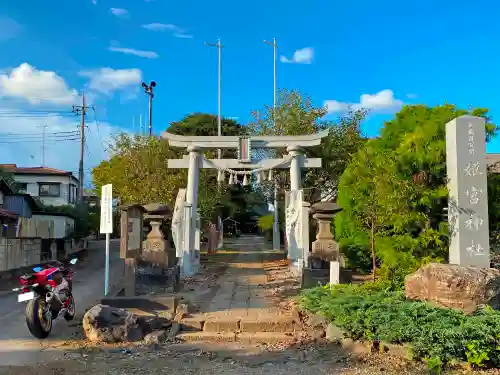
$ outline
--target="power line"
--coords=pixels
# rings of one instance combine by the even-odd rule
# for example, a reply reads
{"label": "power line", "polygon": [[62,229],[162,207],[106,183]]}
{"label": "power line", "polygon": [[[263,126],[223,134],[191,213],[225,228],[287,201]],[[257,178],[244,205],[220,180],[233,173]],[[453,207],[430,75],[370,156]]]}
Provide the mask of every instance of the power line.
{"label": "power line", "polygon": [[1,135],[0,133],[0,139],[3,140],[13,140],[17,141],[28,140],[34,140],[53,139],[57,140],[60,139],[64,139],[68,138],[79,137],[79,132],[76,132],[72,134],[48,134],[42,135],[44,134],[34,135]]}
{"label": "power line", "polygon": [[94,120],[96,124],[98,135],[99,138],[104,151],[108,150],[107,149],[107,148],[104,141],[102,137],[101,138],[100,127],[99,122],[97,118],[97,114],[96,111],[94,107],[92,107],[92,108],[94,115]]}
{"label": "power line", "polygon": [[[3,144],[14,144],[35,143],[39,143],[43,140],[42,139],[38,139],[32,140],[33,139],[27,140],[1,140],[0,138],[0,143]],[[79,140],[79,136],[74,138],[54,139],[47,139],[46,138],[45,143],[53,143],[70,141],[74,141]]]}
{"label": "power line", "polygon": [[[0,135],[17,136],[30,136],[39,135],[39,133],[13,133],[10,132],[6,133],[0,133]],[[60,135],[76,133],[79,134],[79,131],[62,131],[60,132],[54,132],[46,133],[46,135],[52,135],[50,134],[56,135]]]}

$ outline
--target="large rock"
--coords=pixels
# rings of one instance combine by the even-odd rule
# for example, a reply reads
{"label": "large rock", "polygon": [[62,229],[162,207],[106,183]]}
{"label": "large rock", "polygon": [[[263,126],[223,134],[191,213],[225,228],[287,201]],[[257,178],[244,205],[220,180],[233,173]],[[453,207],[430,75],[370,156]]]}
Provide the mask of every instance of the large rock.
{"label": "large rock", "polygon": [[495,309],[500,309],[500,270],[489,268],[463,267],[462,266],[447,264],[436,264],[432,263],[421,268],[413,274],[407,276],[405,280],[405,293],[407,298],[432,302],[442,307],[453,308],[457,308],[467,313],[471,313],[477,309],[478,305],[489,305]]}
{"label": "large rock", "polygon": [[83,318],[83,329],[86,336],[90,341],[97,342],[113,343],[131,341],[138,341],[143,340],[145,336],[154,331],[160,330],[171,325],[169,319],[145,316],[138,316],[122,309],[99,304],[87,311]]}

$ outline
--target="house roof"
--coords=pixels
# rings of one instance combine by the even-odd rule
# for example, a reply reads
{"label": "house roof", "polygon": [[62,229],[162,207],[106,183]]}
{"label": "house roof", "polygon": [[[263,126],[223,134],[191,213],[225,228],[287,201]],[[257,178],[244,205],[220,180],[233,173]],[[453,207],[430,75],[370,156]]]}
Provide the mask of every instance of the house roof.
{"label": "house roof", "polygon": [[0,164],[0,168],[5,170],[14,174],[37,175],[46,175],[65,176],[69,176],[75,178],[72,172],[51,168],[45,167],[39,166],[41,167],[19,167],[15,164]]}

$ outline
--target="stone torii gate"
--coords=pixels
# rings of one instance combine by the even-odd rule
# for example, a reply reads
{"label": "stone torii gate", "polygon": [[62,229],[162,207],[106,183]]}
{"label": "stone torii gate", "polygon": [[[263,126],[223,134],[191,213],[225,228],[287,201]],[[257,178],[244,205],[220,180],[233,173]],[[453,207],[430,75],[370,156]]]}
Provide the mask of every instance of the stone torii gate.
{"label": "stone torii gate", "polygon": [[[321,168],[321,158],[308,158],[303,154],[306,148],[321,145],[321,139],[328,135],[328,129],[315,134],[295,136],[255,136],[249,137],[227,136],[183,136],[164,132],[161,137],[167,140],[170,146],[175,147],[185,148],[189,154],[180,159],[168,159],[168,168],[188,169],[188,176],[187,189],[180,194],[185,194],[185,200],[182,205],[179,198],[174,211],[174,217],[179,209],[183,210],[179,231],[181,240],[177,241],[176,246],[181,248],[176,251],[181,260],[181,273],[187,277],[198,272],[199,262],[199,228],[197,228],[197,215],[199,172],[200,168],[216,169],[224,174],[229,174],[231,180],[238,175],[244,175],[245,179],[253,174],[260,174],[268,170],[271,175],[273,169],[290,169],[290,188],[291,192],[301,193],[301,168]],[[266,159],[259,161],[251,160],[251,148],[256,149],[281,149],[286,148],[288,155],[279,159]],[[238,159],[205,159],[202,152],[210,149],[238,149]],[[301,245],[302,241],[299,238],[295,238],[292,243]],[[292,254],[292,258],[301,258],[297,250]],[[302,206],[302,194],[292,195],[300,200]]]}

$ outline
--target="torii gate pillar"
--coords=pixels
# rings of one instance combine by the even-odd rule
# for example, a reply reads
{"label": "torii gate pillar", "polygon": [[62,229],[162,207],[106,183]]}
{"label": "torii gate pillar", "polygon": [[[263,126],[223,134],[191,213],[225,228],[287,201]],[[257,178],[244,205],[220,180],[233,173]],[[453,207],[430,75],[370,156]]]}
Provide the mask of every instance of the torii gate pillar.
{"label": "torii gate pillar", "polygon": [[286,148],[290,155],[294,157],[291,161],[290,166],[290,191],[296,191],[301,189],[301,170],[303,150],[297,146],[290,146]]}
{"label": "torii gate pillar", "polygon": [[198,200],[199,166],[201,153],[198,147],[191,145],[186,148],[189,154],[189,160],[188,177],[186,193],[186,202],[185,206],[187,217],[184,235],[185,243],[185,250],[183,251],[181,265],[181,272],[183,276],[192,276],[198,272],[199,260],[200,254],[195,250],[199,248],[199,244],[196,243],[197,239],[196,233]]}

